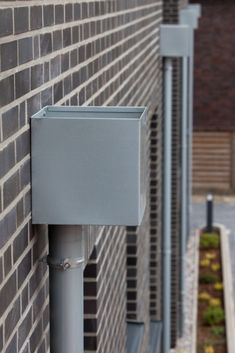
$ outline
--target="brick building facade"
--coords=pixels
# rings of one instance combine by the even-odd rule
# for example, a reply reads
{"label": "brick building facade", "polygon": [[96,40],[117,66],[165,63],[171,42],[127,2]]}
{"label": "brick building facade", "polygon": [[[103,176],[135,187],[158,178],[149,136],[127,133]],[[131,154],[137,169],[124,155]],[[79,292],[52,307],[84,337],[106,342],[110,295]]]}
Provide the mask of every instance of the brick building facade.
{"label": "brick building facade", "polygon": [[234,82],[235,62],[234,54],[235,40],[233,35],[234,27],[235,3],[230,0],[200,0],[199,2],[202,6],[202,17],[200,21],[200,27],[196,34],[195,41],[195,70],[194,129],[194,187],[195,191],[211,191],[227,193],[234,192],[235,188],[234,171],[235,162],[234,157],[234,139],[235,125],[234,114],[235,104],[234,100],[235,88]]}
{"label": "brick building facade", "polygon": [[[86,352],[118,353],[127,352],[127,323],[141,323],[144,328],[139,352],[148,353],[151,335],[150,320],[161,320],[162,295],[161,291],[162,273],[161,261],[162,231],[162,132],[164,127],[162,108],[162,60],[159,53],[159,27],[162,22],[178,22],[178,10],[186,5],[185,1],[164,1],[164,8],[161,0],[94,0],[72,1],[58,0],[36,1],[2,1],[0,9],[0,192],[0,350],[4,353],[41,353],[49,351],[48,269],[40,260],[48,251],[47,226],[31,226],[30,162],[30,117],[45,105],[139,105],[148,107],[149,169],[147,177],[149,182],[148,203],[143,222],[140,227],[108,227],[84,226],[83,230],[86,241],[86,265],[84,273],[84,340]],[[178,308],[179,244],[180,231],[179,190],[180,103],[179,62],[175,60],[174,94],[173,181],[174,196],[172,205],[173,215],[172,229],[173,233],[172,329],[174,346],[178,334],[177,325],[179,318]]]}
{"label": "brick building facade", "polygon": [[235,59],[234,55],[235,39],[233,35],[234,27],[235,5],[233,1],[229,0],[222,1],[220,0],[200,0],[202,7],[203,15],[201,19],[200,27],[196,34],[195,41],[196,50],[195,53],[195,103],[194,107],[195,111],[194,127],[195,131],[235,131],[235,122],[234,117],[235,103],[233,98],[235,94],[234,74],[235,70]]}

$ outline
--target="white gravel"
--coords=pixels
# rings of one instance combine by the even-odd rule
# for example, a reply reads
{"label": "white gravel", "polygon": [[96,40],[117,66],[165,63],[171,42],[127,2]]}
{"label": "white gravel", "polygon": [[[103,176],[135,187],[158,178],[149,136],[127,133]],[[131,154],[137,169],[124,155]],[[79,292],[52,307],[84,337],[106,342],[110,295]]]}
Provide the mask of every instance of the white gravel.
{"label": "white gravel", "polygon": [[172,350],[172,353],[196,353],[196,333],[197,311],[197,303],[198,281],[198,258],[199,254],[198,250],[199,240],[199,236],[198,231],[194,231],[189,240],[188,244],[187,253],[185,259],[185,303],[184,301],[185,314],[184,333],[183,337],[178,340],[176,349]]}

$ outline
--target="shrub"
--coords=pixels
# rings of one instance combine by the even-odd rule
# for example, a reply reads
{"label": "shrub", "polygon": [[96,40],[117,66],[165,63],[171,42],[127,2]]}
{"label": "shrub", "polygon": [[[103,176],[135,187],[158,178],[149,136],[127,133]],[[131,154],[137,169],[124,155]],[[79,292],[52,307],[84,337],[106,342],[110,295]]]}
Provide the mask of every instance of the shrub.
{"label": "shrub", "polygon": [[200,275],[199,280],[200,284],[209,284],[218,282],[219,279],[217,275],[212,273],[205,273]]}
{"label": "shrub", "polygon": [[200,237],[200,248],[203,249],[217,249],[219,247],[220,241],[219,235],[216,233],[203,233]]}
{"label": "shrub", "polygon": [[210,259],[208,260],[212,260],[216,258],[216,254],[214,253],[209,253],[209,252],[205,254],[205,258]]}
{"label": "shrub", "polygon": [[202,292],[198,295],[198,299],[201,301],[209,301],[211,298],[210,294],[206,292]]}
{"label": "shrub", "polygon": [[225,333],[225,328],[222,326],[215,326],[211,328],[211,333],[215,336],[223,336]]}
{"label": "shrub", "polygon": [[214,289],[218,291],[222,291],[223,289],[223,283],[219,282],[216,282],[214,285]]}
{"label": "shrub", "polygon": [[224,322],[225,314],[224,316],[224,311],[221,307],[215,306],[208,306],[208,308],[204,311],[203,315],[203,319],[205,324],[211,326],[218,325]]}
{"label": "shrub", "polygon": [[221,267],[219,263],[213,263],[211,266],[211,268],[214,272],[218,272],[219,271]]}
{"label": "shrub", "polygon": [[221,300],[218,298],[210,298],[209,303],[210,306],[219,307],[221,306]]}
{"label": "shrub", "polygon": [[203,267],[209,267],[210,265],[210,260],[208,259],[202,259],[200,262],[200,266]]}
{"label": "shrub", "polygon": [[206,345],[204,348],[204,353],[214,353],[215,351],[213,346],[211,345]]}

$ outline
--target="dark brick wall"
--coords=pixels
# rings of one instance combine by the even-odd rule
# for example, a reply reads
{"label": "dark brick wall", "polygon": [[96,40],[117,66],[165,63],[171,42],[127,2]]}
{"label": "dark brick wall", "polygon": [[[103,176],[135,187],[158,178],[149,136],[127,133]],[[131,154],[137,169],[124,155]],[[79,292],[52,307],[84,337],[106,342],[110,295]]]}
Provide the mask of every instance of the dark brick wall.
{"label": "dark brick wall", "polygon": [[[156,0],[74,1],[5,1],[1,3],[0,16],[0,182],[0,310],[1,314],[0,327],[0,350],[9,353],[23,353],[46,352],[49,346],[48,301],[48,274],[46,266],[39,263],[39,259],[47,253],[47,227],[31,227],[30,167],[30,127],[29,123],[31,115],[47,104],[68,105],[146,105],[149,109],[149,127],[151,117],[158,105],[160,117],[161,87],[161,61],[159,55],[159,27],[162,17],[161,2]],[[108,353],[126,352],[126,318],[145,323],[145,332],[142,344],[142,352],[146,353],[149,340],[149,320],[150,300],[149,267],[150,239],[149,232],[150,216],[149,201],[143,224],[139,228],[126,230],[120,227],[83,227],[86,240],[86,259],[88,264],[85,270],[85,348],[87,352],[94,351]],[[135,300],[129,293],[136,295]],[[135,264],[131,264],[131,257]]]}
{"label": "dark brick wall", "polygon": [[122,353],[126,352],[126,240],[124,228],[105,227],[100,230],[99,238],[92,252],[84,273],[84,290],[85,294],[84,309],[84,337],[85,351],[106,352],[111,352]]}
{"label": "dark brick wall", "polygon": [[235,3],[231,0],[202,0],[196,1],[202,5],[202,16],[200,20],[200,28],[196,31],[195,44],[195,87],[194,110],[194,129],[198,131],[235,131],[235,121],[234,117],[235,105],[235,38],[233,34],[235,30]]}

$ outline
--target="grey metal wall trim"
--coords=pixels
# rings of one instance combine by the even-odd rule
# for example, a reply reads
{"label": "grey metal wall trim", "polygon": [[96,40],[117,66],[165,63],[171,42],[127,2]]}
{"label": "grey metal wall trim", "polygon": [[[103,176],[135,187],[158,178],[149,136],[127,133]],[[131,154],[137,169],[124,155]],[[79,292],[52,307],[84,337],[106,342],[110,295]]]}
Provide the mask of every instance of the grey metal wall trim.
{"label": "grey metal wall trim", "polygon": [[184,308],[185,286],[185,280],[184,276],[185,270],[185,264],[184,260],[186,251],[187,238],[189,237],[190,231],[191,198],[192,192],[192,145],[193,123],[193,85],[194,53],[194,31],[198,26],[198,19],[201,14],[201,6],[197,4],[187,6],[189,7],[180,11],[180,22],[183,24],[187,24],[190,28],[191,43],[190,50],[190,54],[189,58],[183,58],[182,81],[182,128],[181,132],[182,138],[182,167],[181,190],[182,194],[181,197],[182,201],[181,206],[182,208],[181,213],[182,217],[181,222],[181,275],[180,277],[181,281],[180,285],[181,289],[180,298],[180,310],[181,314],[180,327],[180,335],[183,335],[184,331]]}
{"label": "grey metal wall trim", "polygon": [[181,175],[181,235],[181,244],[180,255],[181,259],[180,264],[180,277],[181,281],[180,285],[181,289],[180,298],[180,309],[181,313],[180,328],[180,335],[183,336],[184,326],[184,306],[185,280],[185,264],[184,260],[186,251],[187,233],[187,227],[188,223],[187,220],[188,214],[187,210],[188,208],[187,204],[188,200],[187,194],[188,196],[188,57],[184,57],[182,63],[182,112],[181,135],[181,141],[182,146],[181,157],[182,162],[181,166],[182,170]]}
{"label": "grey metal wall trim", "polygon": [[171,58],[165,58],[164,61],[164,186],[163,205],[164,209],[163,220],[163,229],[164,233],[163,242],[163,353],[170,353],[171,331],[171,316],[170,312],[171,304],[171,204],[172,190],[171,186],[172,170],[172,94],[172,72],[173,70]]}
{"label": "grey metal wall trim", "polygon": [[191,36],[190,57],[189,61],[188,90],[189,94],[188,95],[188,116],[189,114],[188,121],[188,182],[187,180],[188,188],[188,213],[187,220],[188,224],[187,227],[188,237],[190,232],[190,223],[191,207],[192,201],[191,203],[192,189],[192,144],[193,122],[193,98],[194,76],[194,29],[198,28],[198,18],[200,14],[201,10],[200,5],[194,4],[197,6],[188,6],[187,8],[180,11],[180,23],[189,26],[191,30]]}
{"label": "grey metal wall trim", "polygon": [[162,327],[162,323],[161,321],[151,320],[150,325],[150,353],[160,353],[161,349],[161,341]]}
{"label": "grey metal wall trim", "polygon": [[144,328],[144,323],[134,322],[127,322],[127,353],[140,353],[141,351],[141,347],[144,335],[144,331],[145,327]]}
{"label": "grey metal wall trim", "polygon": [[[172,217],[171,213],[172,205],[171,206],[172,198],[172,102],[173,76],[172,74],[173,66],[171,57],[189,57],[191,53],[192,30],[187,24],[185,25],[162,25],[160,35],[160,49],[161,55],[166,57],[164,63],[164,111],[165,115],[164,124],[164,203],[163,228],[164,228],[163,251],[163,353],[170,353],[171,337],[171,264],[171,233]],[[184,115],[188,115],[186,111]]]}

